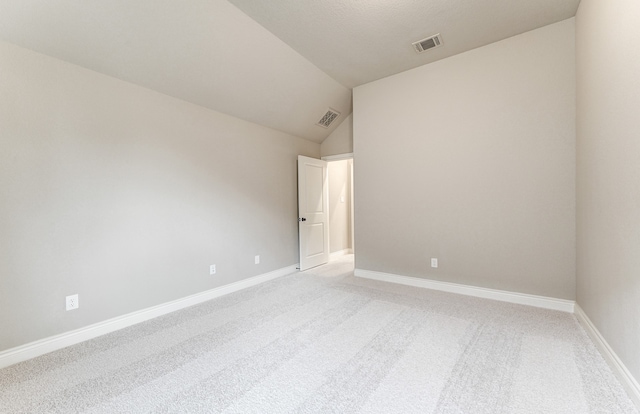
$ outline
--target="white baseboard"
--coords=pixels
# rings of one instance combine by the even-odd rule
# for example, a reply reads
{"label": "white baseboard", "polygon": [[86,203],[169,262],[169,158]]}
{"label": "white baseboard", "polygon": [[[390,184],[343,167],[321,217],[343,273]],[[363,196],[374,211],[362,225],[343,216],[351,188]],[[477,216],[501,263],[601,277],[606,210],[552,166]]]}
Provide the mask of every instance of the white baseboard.
{"label": "white baseboard", "polygon": [[360,269],[355,269],[354,275],[359,277],[429,289],[501,301],[573,313],[575,304],[575,301],[539,296],[512,292],[478,287],[466,285],[431,280]]}
{"label": "white baseboard", "polygon": [[144,309],[68,332],[36,341],[0,352],[0,368],[2,368],[72,345],[121,329],[182,309],[222,296],[260,284],[295,272],[299,265],[294,265],[205,291],[169,302]]}
{"label": "white baseboard", "polygon": [[596,345],[612,369],[614,373],[626,390],[629,396],[640,410],[640,385],[614,351],[579,305],[576,304],[575,311],[575,316]]}
{"label": "white baseboard", "polygon": [[340,257],[345,255],[352,254],[352,250],[350,249],[343,249],[343,250],[331,253],[330,256],[330,260],[333,260]]}

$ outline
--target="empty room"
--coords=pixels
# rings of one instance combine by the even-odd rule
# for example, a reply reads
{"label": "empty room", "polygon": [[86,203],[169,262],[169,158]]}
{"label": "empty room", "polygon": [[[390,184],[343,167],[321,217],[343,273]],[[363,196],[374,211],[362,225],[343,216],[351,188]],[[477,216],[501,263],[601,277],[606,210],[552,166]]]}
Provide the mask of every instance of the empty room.
{"label": "empty room", "polygon": [[0,413],[640,413],[640,2],[633,0],[484,0],[473,2],[434,0],[236,0],[156,1],[0,0]]}

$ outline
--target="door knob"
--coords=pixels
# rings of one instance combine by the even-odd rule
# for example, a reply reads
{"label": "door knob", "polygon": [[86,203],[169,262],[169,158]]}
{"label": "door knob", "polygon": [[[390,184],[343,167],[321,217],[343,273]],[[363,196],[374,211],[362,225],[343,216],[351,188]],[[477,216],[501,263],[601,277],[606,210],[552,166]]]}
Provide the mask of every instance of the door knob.
{"label": "door knob", "polygon": [[299,218],[299,222],[303,222],[306,221],[306,218]]}

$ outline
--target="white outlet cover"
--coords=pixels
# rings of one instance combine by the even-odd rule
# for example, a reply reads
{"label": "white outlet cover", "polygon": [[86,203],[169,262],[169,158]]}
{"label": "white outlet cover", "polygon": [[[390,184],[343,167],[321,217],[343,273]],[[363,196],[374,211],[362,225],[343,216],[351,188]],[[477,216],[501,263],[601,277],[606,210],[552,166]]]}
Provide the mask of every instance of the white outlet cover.
{"label": "white outlet cover", "polygon": [[210,265],[210,275],[212,275],[216,274],[216,265],[214,264],[215,265]]}
{"label": "white outlet cover", "polygon": [[77,309],[79,306],[79,298],[78,294],[74,294],[76,295],[71,295],[66,297],[66,309],[67,311]]}
{"label": "white outlet cover", "polygon": [[438,259],[436,258],[431,258],[431,267],[434,268],[438,268]]}
{"label": "white outlet cover", "polygon": [[261,256],[257,255],[255,257],[255,264],[259,264],[260,262],[260,257]]}

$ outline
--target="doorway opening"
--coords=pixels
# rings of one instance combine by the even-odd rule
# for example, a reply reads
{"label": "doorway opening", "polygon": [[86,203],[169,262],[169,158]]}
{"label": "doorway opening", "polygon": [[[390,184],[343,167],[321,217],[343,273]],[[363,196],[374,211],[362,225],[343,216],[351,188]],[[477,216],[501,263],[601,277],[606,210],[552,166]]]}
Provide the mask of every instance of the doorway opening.
{"label": "doorway opening", "polygon": [[329,241],[330,261],[334,261],[346,255],[354,254],[355,250],[354,235],[353,166],[353,153],[334,156],[323,157],[322,159],[328,162],[329,212]]}

